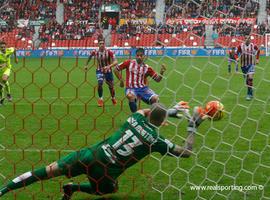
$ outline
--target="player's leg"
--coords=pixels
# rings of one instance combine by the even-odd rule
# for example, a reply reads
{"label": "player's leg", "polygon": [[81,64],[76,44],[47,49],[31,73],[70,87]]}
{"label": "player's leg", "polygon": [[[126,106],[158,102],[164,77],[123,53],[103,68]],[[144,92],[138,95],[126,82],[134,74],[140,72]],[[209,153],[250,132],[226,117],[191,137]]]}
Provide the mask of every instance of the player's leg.
{"label": "player's leg", "polygon": [[126,96],[129,102],[129,106],[132,113],[133,113],[137,111],[137,104],[136,99],[137,99],[135,91],[135,89],[126,89]]}
{"label": "player's leg", "polygon": [[140,88],[138,92],[138,98],[139,96],[142,100],[143,101],[148,104],[150,104],[157,103],[159,100],[159,96],[152,90],[148,87],[143,87],[145,88]]}
{"label": "player's leg", "polygon": [[247,76],[246,79],[247,91],[247,95],[246,100],[251,100],[253,97],[253,76],[255,72],[254,65],[249,65],[251,66],[248,66]]}
{"label": "player's leg", "polygon": [[10,103],[12,100],[11,91],[8,79],[9,79],[10,73],[10,69],[7,69],[4,73],[2,78],[4,85],[4,86],[6,93],[7,99]]}
{"label": "player's leg", "polygon": [[90,194],[94,194],[95,192],[95,190],[93,190],[91,183],[83,183],[79,184],[69,183],[63,186],[63,194],[64,192],[62,199],[63,200],[70,200],[73,193],[76,192],[84,192]]}
{"label": "player's leg", "polygon": [[92,153],[88,149],[84,149],[77,152],[73,152],[62,158],[56,162],[54,162],[49,165],[48,166],[37,169],[31,172],[30,171],[23,174],[17,177],[0,189],[0,196],[12,190],[13,190],[24,187],[38,181],[44,180],[52,178],[59,176],[64,175],[68,177],[73,177],[77,176],[86,172],[87,168],[83,161],[87,158],[91,159],[92,157],[91,158]]}
{"label": "player's leg", "polygon": [[246,66],[242,66],[241,69],[243,76],[243,77],[246,81],[247,73],[247,67]]}
{"label": "player's leg", "polygon": [[[94,162],[101,159],[93,152],[97,151],[94,149],[88,150],[90,149],[85,149],[80,151],[69,159],[68,157],[62,161],[58,161],[60,166],[72,163],[72,167],[69,171],[63,170],[65,174],[78,175],[82,173],[86,174],[90,182],[78,184],[70,183],[63,186],[64,194],[62,200],[69,200],[74,192],[84,192],[90,194],[102,195],[104,194],[111,193],[117,191],[118,187],[117,186],[117,181],[113,177],[119,176],[118,174],[110,175],[110,174],[106,165],[100,162]],[[77,159],[73,158],[77,155]],[[104,174],[108,174],[105,177]],[[79,171],[76,169],[80,169]],[[83,164],[82,162],[83,159]]]}
{"label": "player's leg", "polygon": [[[97,160],[96,159],[93,155],[93,149],[89,150],[90,149],[86,148],[79,151],[69,154],[63,158],[58,161],[59,168],[62,168],[61,172],[69,178],[84,174],[88,175],[92,170],[89,166],[93,167],[93,160]],[[62,198],[63,200],[67,200],[71,199],[72,194],[77,191],[85,192],[93,195],[95,190],[92,189],[92,185],[89,183],[77,184],[71,183],[67,184],[63,186],[63,191],[64,193]],[[104,171],[102,171],[102,176],[104,176]]]}
{"label": "player's leg", "polygon": [[247,100],[251,100],[249,99],[253,98],[253,74],[248,74],[247,77],[247,89],[248,87],[247,94]]}
{"label": "player's leg", "polygon": [[[140,97],[142,101],[143,101],[148,104],[151,104],[159,102],[159,96],[152,90],[148,87],[143,87],[145,88],[140,88],[139,92],[138,93],[138,97]],[[164,121],[162,124],[162,126],[166,126],[169,125],[167,121]]]}
{"label": "player's leg", "polygon": [[5,75],[3,74],[6,72],[1,70],[0,73],[1,71],[0,76],[1,77],[0,84],[0,106],[3,105],[5,97],[4,92],[5,85],[4,78]]}
{"label": "player's leg", "polygon": [[250,87],[248,86],[252,83],[250,81],[249,83],[248,74],[248,68],[249,70],[248,66],[245,66],[241,67],[241,68],[245,82],[245,84],[247,88],[247,93],[246,100],[251,100],[251,98],[249,94],[250,92],[250,88],[249,90]]}
{"label": "player's leg", "polygon": [[36,182],[38,181],[45,180],[47,179],[56,177],[61,175],[61,171],[59,167],[58,166],[57,162],[55,162],[45,167],[40,168],[33,171],[30,171],[23,174],[17,177],[8,183],[0,189],[0,196],[2,196],[8,192],[14,190],[21,188]]}
{"label": "player's leg", "polygon": [[112,178],[108,177],[104,177],[104,178],[96,182],[91,181],[94,191],[95,189],[95,194],[100,195],[109,194],[114,193],[118,191],[118,181]]}
{"label": "player's leg", "polygon": [[83,183],[79,184],[69,183],[63,186],[63,190],[64,194],[62,198],[62,200],[70,200],[74,192],[82,192],[90,194],[101,195],[107,194],[114,193],[118,191],[118,181],[116,180],[111,179],[107,178],[104,178],[97,181],[90,177],[87,178],[89,178],[89,182],[87,183]]}
{"label": "player's leg", "polygon": [[104,75],[100,70],[96,70],[96,76],[98,83],[98,98],[99,96],[98,102],[98,106],[101,107],[104,105],[103,98],[103,87]]}
{"label": "player's leg", "polygon": [[0,90],[0,105],[3,105],[4,104],[5,96],[5,88],[8,87],[9,93],[7,94],[10,94],[10,91],[9,84],[7,84],[9,75],[10,73],[10,69],[6,69],[6,71],[5,69],[1,75]]}
{"label": "player's leg", "polygon": [[230,58],[228,61],[228,73],[231,73],[231,66],[232,60]]}
{"label": "player's leg", "polygon": [[111,97],[111,98],[113,105],[116,105],[117,103],[115,96],[114,81],[113,77],[113,73],[111,72],[109,72],[105,74],[105,79],[110,91]]}
{"label": "player's leg", "polygon": [[1,80],[0,83],[0,106],[4,104],[4,84]]}
{"label": "player's leg", "polygon": [[238,72],[238,61],[237,60],[233,61],[235,62],[235,72]]}

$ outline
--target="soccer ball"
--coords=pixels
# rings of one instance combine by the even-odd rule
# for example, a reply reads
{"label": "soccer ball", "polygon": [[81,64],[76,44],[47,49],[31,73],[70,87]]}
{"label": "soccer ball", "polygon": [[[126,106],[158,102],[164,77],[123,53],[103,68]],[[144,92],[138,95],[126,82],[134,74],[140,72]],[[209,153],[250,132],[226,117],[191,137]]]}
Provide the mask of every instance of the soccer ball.
{"label": "soccer ball", "polygon": [[224,116],[224,106],[221,102],[217,101],[210,101],[206,104],[205,109],[206,116],[207,115],[211,117],[209,118],[215,121],[217,121],[223,118]]}

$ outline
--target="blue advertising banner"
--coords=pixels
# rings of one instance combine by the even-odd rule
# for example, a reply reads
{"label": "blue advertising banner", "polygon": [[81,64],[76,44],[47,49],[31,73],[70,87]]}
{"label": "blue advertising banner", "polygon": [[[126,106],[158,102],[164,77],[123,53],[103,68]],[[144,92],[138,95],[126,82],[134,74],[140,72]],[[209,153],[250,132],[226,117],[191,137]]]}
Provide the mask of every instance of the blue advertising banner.
{"label": "blue advertising banner", "polygon": [[[150,57],[166,56],[177,57],[175,56],[194,57],[223,56],[227,56],[228,49],[222,48],[184,48],[170,47],[166,48],[156,47],[151,48],[145,48],[146,55]],[[87,58],[95,48],[89,49],[54,49],[32,50],[17,50],[17,55],[20,57],[57,57],[61,56],[66,57],[78,57]],[[115,53],[116,57],[120,57],[135,56],[136,49],[130,48],[110,48]],[[265,48],[261,48],[261,56],[265,56]]]}

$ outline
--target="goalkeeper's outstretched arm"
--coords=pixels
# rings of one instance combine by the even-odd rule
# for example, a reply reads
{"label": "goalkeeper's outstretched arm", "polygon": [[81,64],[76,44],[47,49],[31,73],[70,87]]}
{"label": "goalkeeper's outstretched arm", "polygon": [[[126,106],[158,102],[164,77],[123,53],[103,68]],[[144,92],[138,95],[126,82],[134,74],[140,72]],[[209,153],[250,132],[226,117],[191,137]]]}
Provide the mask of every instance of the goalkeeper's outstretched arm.
{"label": "goalkeeper's outstretched arm", "polygon": [[[186,141],[184,146],[174,145],[174,148],[170,149],[168,154],[167,155],[187,158],[191,156],[192,154],[193,145],[195,140],[195,136],[197,129],[202,122],[206,119],[210,117],[209,116],[204,114],[205,113],[203,108],[201,107],[195,107],[192,116],[190,115],[189,111],[189,107],[187,102],[181,101],[172,108],[167,110],[167,116],[177,118],[185,118],[188,120],[187,135]],[[137,113],[139,113],[147,117],[150,115],[151,111],[150,109],[145,109],[141,110],[138,110]],[[159,126],[158,124],[157,127]]]}
{"label": "goalkeeper's outstretched arm", "polygon": [[[195,135],[198,127],[204,120],[208,118],[208,116],[203,114],[202,108],[200,107],[196,107],[195,106],[192,117],[189,113],[189,107],[186,102],[179,102],[177,105],[172,108],[168,110],[168,115],[169,117],[173,117],[180,118],[180,116],[184,117],[188,120],[187,135],[184,146],[180,146],[175,144],[175,147],[171,150],[170,151],[168,155],[186,158],[190,157],[192,155],[192,151],[195,139]],[[184,114],[182,115],[176,114],[180,111]]]}

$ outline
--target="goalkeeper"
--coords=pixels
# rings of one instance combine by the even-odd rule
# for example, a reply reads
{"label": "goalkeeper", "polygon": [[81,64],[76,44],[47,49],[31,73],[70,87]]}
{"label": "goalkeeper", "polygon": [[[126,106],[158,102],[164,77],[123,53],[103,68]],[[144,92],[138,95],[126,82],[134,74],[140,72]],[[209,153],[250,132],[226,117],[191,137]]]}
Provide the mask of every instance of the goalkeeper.
{"label": "goalkeeper", "polygon": [[[99,143],[94,145],[69,154],[57,161],[47,166],[27,172],[15,178],[0,189],[0,197],[11,191],[24,187],[35,182],[63,175],[67,176],[68,178],[77,176],[84,173],[88,178],[89,182],[81,184],[76,184],[70,183],[63,186],[64,193],[62,200],[71,199],[72,194],[77,191],[84,192],[91,194],[100,195],[117,192],[118,188],[117,178],[127,169],[152,152],[158,152],[163,155],[176,156],[187,158],[191,155],[195,134],[198,127],[208,116],[204,114],[202,107],[195,107],[192,117],[190,116],[187,103],[179,103],[173,108],[167,111],[164,106],[158,103],[154,103],[150,109],[139,110],[131,115],[119,129],[111,136],[105,140]],[[184,147],[174,144],[160,135],[157,129],[162,123],[166,119],[167,115],[178,118],[183,116],[188,119],[187,138]]]}
{"label": "goalkeeper", "polygon": [[16,56],[16,52],[15,48],[6,48],[6,43],[2,41],[0,41],[0,78],[1,76],[0,83],[0,106],[3,105],[5,97],[4,96],[4,90],[6,91],[7,95],[6,94],[8,101],[12,102],[12,98],[10,90],[10,86],[8,80],[10,76],[12,66],[11,63],[11,57],[13,53],[16,65],[18,62],[18,60]]}

